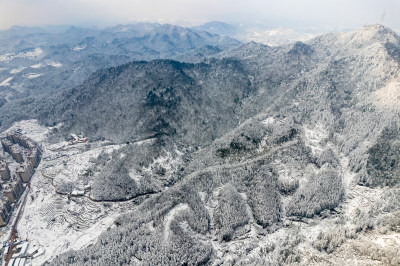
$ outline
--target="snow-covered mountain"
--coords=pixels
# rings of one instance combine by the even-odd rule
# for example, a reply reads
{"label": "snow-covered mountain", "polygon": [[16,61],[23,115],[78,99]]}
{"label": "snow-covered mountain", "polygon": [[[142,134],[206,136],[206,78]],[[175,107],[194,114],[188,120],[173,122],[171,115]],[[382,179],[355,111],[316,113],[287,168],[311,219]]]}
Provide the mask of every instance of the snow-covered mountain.
{"label": "snow-covered mountain", "polygon": [[[216,265],[283,265],[370,264],[385,265],[399,263],[400,257],[397,246],[400,240],[399,221],[400,156],[399,152],[400,112],[400,38],[397,33],[381,25],[372,25],[356,31],[323,35],[310,40],[277,47],[251,42],[214,54],[208,54],[198,63],[184,63],[171,60],[161,60],[133,62],[97,71],[81,84],[53,95],[11,105],[0,115],[4,125],[20,119],[37,119],[39,123],[25,120],[12,126],[43,145],[43,160],[31,184],[34,197],[29,198],[18,229],[21,235],[47,248],[44,256],[31,262],[41,263],[47,260],[52,265],[126,265],[162,265],[191,264]],[[189,40],[195,37],[186,29],[176,30],[166,25],[169,35]],[[66,140],[71,134],[81,134],[89,139],[89,143],[69,144]],[[90,184],[90,190],[80,197],[73,192],[82,189],[83,184]],[[147,43],[160,38],[156,31],[143,37]],[[54,222],[44,209],[54,213]],[[188,53],[197,59],[202,56]]]}
{"label": "snow-covered mountain", "polygon": [[115,66],[135,60],[145,60],[174,58],[186,53],[212,46],[217,50],[213,53],[237,46],[240,42],[229,37],[223,37],[206,32],[176,26],[147,23],[121,25],[101,30],[62,26],[55,26],[43,28],[14,27],[6,31],[0,31],[0,98],[2,102],[17,100],[24,98],[28,101],[41,94],[48,95],[80,84],[92,73],[99,69]]}

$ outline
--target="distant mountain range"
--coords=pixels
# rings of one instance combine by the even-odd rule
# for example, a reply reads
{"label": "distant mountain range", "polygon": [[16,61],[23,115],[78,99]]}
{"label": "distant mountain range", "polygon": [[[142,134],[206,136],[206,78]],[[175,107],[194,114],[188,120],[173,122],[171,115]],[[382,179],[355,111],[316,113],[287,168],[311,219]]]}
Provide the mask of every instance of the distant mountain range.
{"label": "distant mountain range", "polygon": [[214,53],[237,46],[240,42],[229,37],[221,37],[215,34],[176,26],[147,23],[142,23],[131,25],[121,25],[102,30],[60,26],[41,28],[14,27],[9,30],[0,32],[0,103],[25,97],[30,95],[47,94],[70,88],[83,82],[90,74],[99,69],[122,64],[135,60],[145,60],[173,58],[190,51],[212,47]]}
{"label": "distant mountain range", "polygon": [[223,36],[229,36],[244,42],[254,41],[272,46],[284,45],[298,41],[307,41],[315,37],[324,33],[330,32],[333,30],[322,29],[300,28],[295,28],[281,27],[274,25],[252,24],[230,24],[218,21],[213,21],[201,25],[192,27],[192,29],[205,31]]}

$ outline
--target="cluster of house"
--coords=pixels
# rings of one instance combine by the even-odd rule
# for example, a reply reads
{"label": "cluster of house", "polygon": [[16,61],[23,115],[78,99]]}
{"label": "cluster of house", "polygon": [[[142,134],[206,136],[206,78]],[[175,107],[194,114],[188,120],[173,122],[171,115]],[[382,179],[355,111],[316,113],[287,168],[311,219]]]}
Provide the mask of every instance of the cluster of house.
{"label": "cluster of house", "polygon": [[6,257],[8,253],[11,246],[14,245],[14,250],[13,255],[8,264],[13,266],[18,265],[18,266],[22,265],[22,266],[27,264],[29,265],[31,263],[27,263],[27,260],[36,258],[41,255],[44,254],[44,250],[40,247],[34,244],[32,245],[31,243],[23,241],[19,241],[18,243],[12,243],[6,242],[4,245],[4,257]]}
{"label": "cluster of house", "polygon": [[71,146],[73,144],[81,143],[85,143],[87,142],[87,138],[82,135],[78,135],[78,136],[74,134],[71,134],[71,138],[72,138],[70,141]]}
{"label": "cluster of house", "polygon": [[30,140],[25,136],[17,132],[15,132],[8,135],[7,134],[7,138],[1,140],[3,148],[6,152],[10,153],[14,160],[21,163],[24,162],[24,153],[23,149],[28,150],[25,153],[26,158],[25,162],[30,162],[34,168],[38,166],[40,159],[40,151],[36,145]]}
{"label": "cluster of house", "polygon": [[4,256],[6,257],[9,251],[11,244],[15,244],[14,252],[12,257],[8,264],[9,265],[26,265],[28,259],[35,258],[44,254],[44,250],[40,247],[34,244],[32,246],[32,244],[28,242],[21,241],[17,243],[6,243],[4,246]]}
{"label": "cluster of house", "polygon": [[11,171],[6,161],[0,158],[0,174],[1,178],[0,191],[0,226],[3,226],[7,224],[13,209],[12,204],[18,201],[22,194],[25,188],[23,183],[28,183],[40,161],[40,150],[30,139],[15,131],[14,133],[8,134],[6,138],[1,139],[2,146],[5,152],[9,153],[15,161],[19,164],[13,172]]}

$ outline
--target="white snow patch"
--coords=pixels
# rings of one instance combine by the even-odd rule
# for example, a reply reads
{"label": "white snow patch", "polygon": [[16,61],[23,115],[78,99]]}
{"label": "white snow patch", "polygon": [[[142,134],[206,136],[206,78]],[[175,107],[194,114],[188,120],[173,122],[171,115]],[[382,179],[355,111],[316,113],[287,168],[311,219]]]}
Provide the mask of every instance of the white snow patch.
{"label": "white snow patch", "polygon": [[2,82],[0,83],[0,87],[3,86],[8,86],[11,84],[9,83],[13,78],[14,77],[10,77],[8,78]]}
{"label": "white snow patch", "polygon": [[177,149],[175,149],[175,153],[179,156],[183,156],[185,154]]}
{"label": "white snow patch", "polygon": [[36,64],[29,67],[32,68],[37,69],[42,67],[42,64],[40,63],[38,64]]}
{"label": "white snow patch", "polygon": [[393,233],[395,234],[390,234],[386,235],[378,236],[375,241],[378,244],[383,248],[389,248],[395,246],[400,246],[400,239],[399,234]]}
{"label": "white snow patch", "polygon": [[262,123],[266,125],[273,124],[275,121],[276,120],[272,117],[268,117],[268,118],[262,121]]}
{"label": "white snow patch", "polygon": [[42,74],[35,73],[31,73],[27,75],[28,80],[29,79],[32,79],[42,76]]}
{"label": "white snow patch", "polygon": [[378,106],[392,108],[400,108],[400,81],[395,80],[397,81],[392,81],[390,82],[385,86],[378,90],[373,92],[371,95],[371,99],[374,104]]}
{"label": "white snow patch", "polygon": [[147,139],[135,142],[133,143],[136,145],[150,144],[154,142],[156,139],[157,138],[149,138],[151,139]]}
{"label": "white snow patch", "polygon": [[133,170],[132,169],[129,173],[129,176],[137,183],[135,184],[140,184],[140,176],[136,174],[137,173]]}
{"label": "white snow patch", "polygon": [[304,125],[305,143],[310,147],[311,147],[313,154],[318,154],[316,153],[322,152],[321,146],[320,144],[323,139],[328,137],[328,134],[323,125],[319,124],[316,124],[314,128],[310,128]]}
{"label": "white snow patch", "polygon": [[30,68],[37,69],[47,66],[50,66],[58,68],[62,66],[62,64],[58,62],[52,61],[50,61],[48,62],[35,64],[35,65],[30,66]]}
{"label": "white snow patch", "polygon": [[12,74],[16,74],[19,73],[25,69],[27,68],[25,67],[19,67],[21,68],[13,69],[9,72]]}
{"label": "white snow patch", "polygon": [[58,68],[63,66],[62,65],[62,64],[58,62],[48,62],[47,65],[50,66]]}
{"label": "white snow patch", "polygon": [[153,168],[161,166],[162,167],[168,172],[169,172],[175,167],[180,164],[179,163],[180,159],[178,158],[174,158],[170,152],[167,152],[166,156],[161,156],[155,159],[152,164],[150,164],[147,168],[143,168],[144,171],[151,172]]}
{"label": "white snow patch", "polygon": [[208,195],[204,192],[198,192],[200,198],[202,202],[205,202],[206,198],[206,195]]}
{"label": "white snow patch", "polygon": [[76,46],[72,49],[75,51],[80,51],[85,49],[86,47],[86,45],[81,45],[83,46]]}

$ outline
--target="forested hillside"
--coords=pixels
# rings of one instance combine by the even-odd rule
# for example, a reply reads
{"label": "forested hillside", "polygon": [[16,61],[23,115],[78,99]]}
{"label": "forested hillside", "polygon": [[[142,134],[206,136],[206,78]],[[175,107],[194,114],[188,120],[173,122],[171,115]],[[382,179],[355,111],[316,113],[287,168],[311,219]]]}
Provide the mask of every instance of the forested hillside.
{"label": "forested hillside", "polygon": [[121,25],[103,29],[91,29],[63,26],[50,26],[41,28],[15,27],[5,31],[0,31],[0,125],[4,130],[11,125],[10,123],[26,117],[17,110],[37,100],[81,84],[95,71],[127,63],[136,60],[146,60],[176,58],[185,58],[185,61],[196,61],[200,56],[195,54],[204,53],[211,55],[238,46],[240,42],[227,36],[223,37],[210,33],[172,25],[163,25],[155,23],[139,23],[135,24]]}

